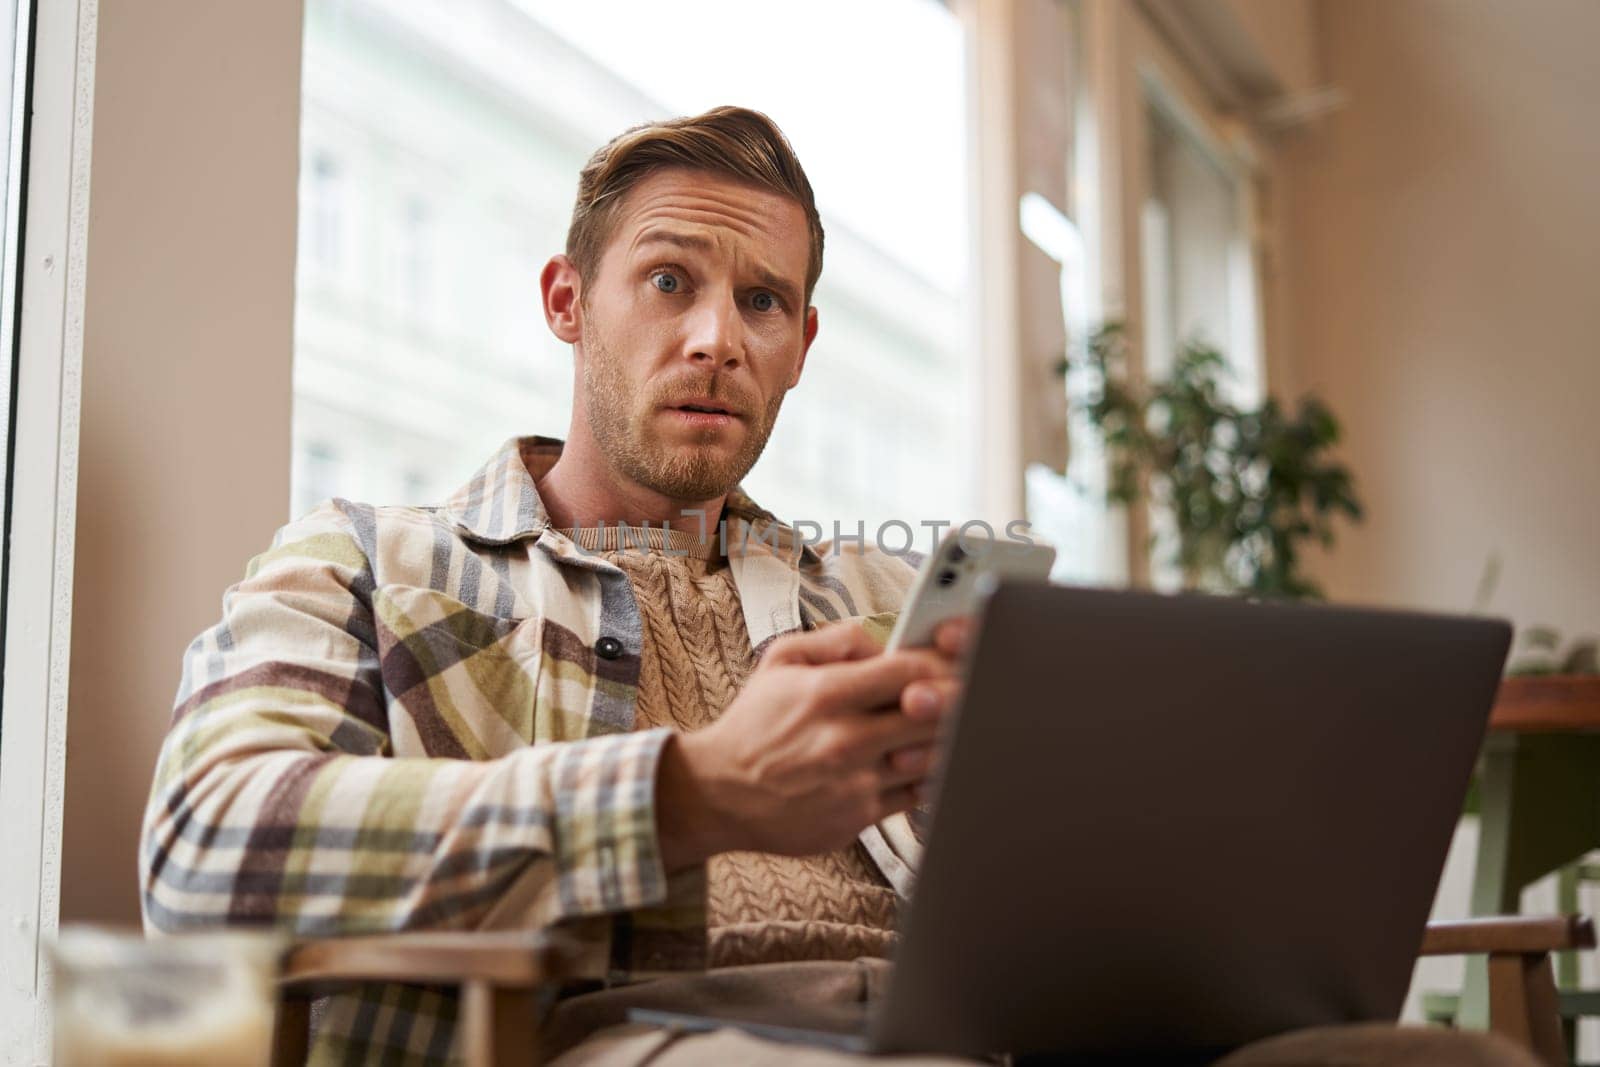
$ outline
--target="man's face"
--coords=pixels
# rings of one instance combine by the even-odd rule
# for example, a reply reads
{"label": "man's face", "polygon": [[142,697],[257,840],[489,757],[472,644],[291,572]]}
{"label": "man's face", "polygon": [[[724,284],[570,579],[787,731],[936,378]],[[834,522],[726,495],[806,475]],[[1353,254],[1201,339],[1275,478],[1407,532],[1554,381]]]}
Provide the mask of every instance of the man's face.
{"label": "man's face", "polygon": [[647,176],[628,193],[593,278],[582,279],[580,339],[576,347],[580,384],[577,405],[602,453],[617,472],[642,487],[677,501],[702,501],[721,496],[739,482],[761,455],[787,390],[797,383],[815,328],[815,314],[803,303],[810,239],[802,206],[787,197],[705,172],[670,169]]}

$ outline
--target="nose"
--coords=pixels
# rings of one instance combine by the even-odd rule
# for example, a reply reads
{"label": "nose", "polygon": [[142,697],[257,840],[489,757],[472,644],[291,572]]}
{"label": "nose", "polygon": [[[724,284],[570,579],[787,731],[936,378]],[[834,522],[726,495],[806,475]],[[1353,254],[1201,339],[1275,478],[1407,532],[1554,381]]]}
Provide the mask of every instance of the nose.
{"label": "nose", "polygon": [[742,361],[744,354],[744,323],[732,293],[706,293],[696,304],[689,317],[685,351],[689,360],[710,370],[732,369]]}

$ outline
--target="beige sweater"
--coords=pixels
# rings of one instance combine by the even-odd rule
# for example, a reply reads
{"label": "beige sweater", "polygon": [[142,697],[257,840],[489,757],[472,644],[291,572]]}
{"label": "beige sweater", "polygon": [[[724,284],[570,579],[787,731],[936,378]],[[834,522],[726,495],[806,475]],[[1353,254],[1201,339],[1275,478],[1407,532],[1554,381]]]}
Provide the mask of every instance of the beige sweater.
{"label": "beige sweater", "polygon": [[[634,530],[626,547],[619,550],[616,528],[562,531],[584,548],[597,551],[628,574],[641,615],[643,642],[637,725],[641,728],[666,726],[692,732],[711,723],[739,692],[755,661],[727,561],[716,557],[716,544],[701,545],[690,535],[649,530],[652,549],[641,550]],[[833,853],[801,858],[746,852],[721,854],[710,861],[708,873],[708,943],[710,966],[887,955],[894,938],[896,896],[857,844]]]}

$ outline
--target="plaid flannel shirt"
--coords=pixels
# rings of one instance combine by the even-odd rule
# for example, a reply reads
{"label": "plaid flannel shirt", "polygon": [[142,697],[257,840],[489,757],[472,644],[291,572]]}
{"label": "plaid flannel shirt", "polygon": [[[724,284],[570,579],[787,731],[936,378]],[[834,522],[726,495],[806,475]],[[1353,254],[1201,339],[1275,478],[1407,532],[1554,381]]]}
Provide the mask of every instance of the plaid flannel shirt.
{"label": "plaid flannel shirt", "polygon": [[[587,973],[619,980],[705,965],[705,869],[667,875],[659,853],[654,805],[656,767],[669,730],[634,730],[641,647],[640,619],[626,575],[554,530],[534,484],[560,454],[560,441],[526,437],[509,442],[441,508],[382,507],[333,500],[285,527],[223,598],[223,619],[188,646],[172,725],[159,759],[140,848],[144,918],[153,933],[240,923],[276,927],[302,937],[425,929],[481,930],[559,926],[584,946]],[[814,548],[735,489],[724,511],[729,560],[753,646],[824,620],[869,616],[881,631],[914,576],[909,561],[852,543]],[[311,1062],[454,1063],[454,997],[442,990],[376,984],[329,1000],[321,1014]],[[890,882],[905,891],[913,842],[902,819],[862,835]]]}

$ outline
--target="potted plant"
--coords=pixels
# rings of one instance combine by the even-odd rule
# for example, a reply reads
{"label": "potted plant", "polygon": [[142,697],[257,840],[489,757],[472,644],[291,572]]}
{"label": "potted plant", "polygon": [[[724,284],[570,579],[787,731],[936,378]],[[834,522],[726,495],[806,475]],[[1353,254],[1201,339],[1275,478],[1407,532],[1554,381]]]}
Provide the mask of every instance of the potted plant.
{"label": "potted plant", "polygon": [[[1301,548],[1308,539],[1331,545],[1338,515],[1358,522],[1363,513],[1348,469],[1329,455],[1341,436],[1338,422],[1328,407],[1312,395],[1302,399],[1293,414],[1272,398],[1255,408],[1240,408],[1225,399],[1224,381],[1229,369],[1219,350],[1196,341],[1180,349],[1170,375],[1139,388],[1129,380],[1125,331],[1121,323],[1107,324],[1089,335],[1082,354],[1092,385],[1081,409],[1105,441],[1110,461],[1107,498],[1126,505],[1144,498],[1170,516],[1176,533],[1173,555],[1186,588],[1281,598],[1318,598],[1322,591],[1301,570]],[[1063,374],[1074,365],[1070,358],[1059,366]]]}

